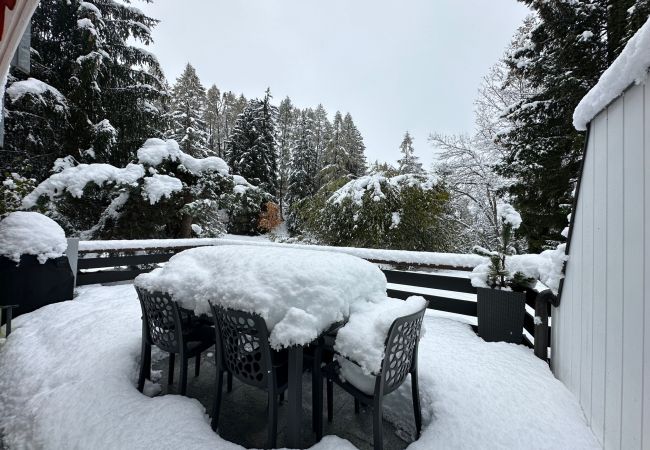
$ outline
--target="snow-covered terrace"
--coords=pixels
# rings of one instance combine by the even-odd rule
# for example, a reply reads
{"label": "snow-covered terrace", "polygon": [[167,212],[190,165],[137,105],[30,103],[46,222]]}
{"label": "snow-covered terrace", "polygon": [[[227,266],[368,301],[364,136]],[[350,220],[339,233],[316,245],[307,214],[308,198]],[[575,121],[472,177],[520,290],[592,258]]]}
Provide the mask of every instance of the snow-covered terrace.
{"label": "snow-covered terrace", "polygon": [[[175,387],[166,386],[167,354],[154,352],[154,383],[147,383],[144,396],[136,389],[141,343],[141,312],[134,286],[127,280],[124,284],[79,286],[75,300],[47,306],[15,320],[12,334],[0,350],[0,408],[0,444],[10,448],[220,448],[263,447],[266,437],[266,396],[236,382],[232,394],[225,394],[220,436],[211,431],[208,414],[214,392],[215,368],[212,354],[205,355],[200,377],[190,379],[187,398],[176,394]],[[387,398],[384,408],[385,449],[419,448],[599,448],[574,397],[552,374],[546,362],[536,357],[528,346],[485,342],[471,329],[472,317],[427,310],[419,353],[420,391],[424,423],[422,436],[415,442],[409,381]],[[336,390],[334,423],[325,425],[325,438],[318,444],[310,429],[311,387],[308,374],[303,382],[303,446],[321,449],[372,448],[372,419],[369,410],[355,416],[351,398]],[[445,268],[435,276],[467,279],[467,272],[449,272],[450,268],[462,269],[479,263],[474,256],[345,249],[341,251],[379,262]],[[207,242],[81,242],[79,248],[81,254],[96,261],[107,249],[136,251],[140,254],[165,250],[169,252],[196,245],[242,245],[236,241],[225,239]],[[472,294],[392,284],[388,293],[412,290],[433,298],[443,296],[467,304],[476,301]],[[279,446],[284,446],[287,412],[280,408]],[[102,276],[91,268],[84,276]],[[106,273],[132,272],[112,269]],[[260,248],[274,244],[257,242]]]}

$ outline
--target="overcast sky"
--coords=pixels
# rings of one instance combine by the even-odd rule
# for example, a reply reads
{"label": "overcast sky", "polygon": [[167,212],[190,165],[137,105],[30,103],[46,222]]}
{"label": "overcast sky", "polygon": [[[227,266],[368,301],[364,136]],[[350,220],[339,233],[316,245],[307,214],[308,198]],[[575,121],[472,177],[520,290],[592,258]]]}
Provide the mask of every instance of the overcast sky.
{"label": "overcast sky", "polygon": [[471,132],[473,128],[473,101],[481,78],[502,54],[512,35],[527,13],[527,9],[515,0],[189,0],[182,1],[154,0],[154,4],[139,6],[161,22],[155,30],[153,51],[158,57],[169,80],[173,83],[188,61],[194,65],[206,88],[214,83],[221,89],[245,94],[248,98],[261,96],[269,85],[278,104],[287,94],[298,107],[315,106],[322,102],[332,118],[335,111],[349,112],[364,136],[368,160],[395,161],[399,158],[399,145],[406,130],[411,131],[417,153],[428,166],[432,160],[433,151],[427,140],[429,134],[435,131],[448,133]]}

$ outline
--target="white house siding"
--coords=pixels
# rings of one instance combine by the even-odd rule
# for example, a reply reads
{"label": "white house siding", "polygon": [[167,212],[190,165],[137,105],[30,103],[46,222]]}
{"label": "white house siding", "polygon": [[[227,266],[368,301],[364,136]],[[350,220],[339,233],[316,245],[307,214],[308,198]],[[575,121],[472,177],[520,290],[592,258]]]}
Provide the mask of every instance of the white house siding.
{"label": "white house siding", "polygon": [[591,123],[583,172],[561,305],[553,310],[552,345],[552,368],[557,377],[564,382],[580,402],[593,431],[606,449],[650,449],[650,296],[647,292],[650,288],[650,86],[644,84],[631,87],[597,116]]}

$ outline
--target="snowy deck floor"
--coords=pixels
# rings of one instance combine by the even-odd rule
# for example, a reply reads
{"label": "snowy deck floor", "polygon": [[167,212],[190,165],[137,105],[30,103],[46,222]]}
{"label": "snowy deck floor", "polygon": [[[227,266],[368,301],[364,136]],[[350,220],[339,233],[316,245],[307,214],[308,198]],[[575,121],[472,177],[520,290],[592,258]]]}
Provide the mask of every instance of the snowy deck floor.
{"label": "snowy deck floor", "polygon": [[[40,448],[147,449],[151,448],[234,449],[260,446],[265,440],[265,395],[235,382],[235,391],[224,398],[222,439],[211,431],[205,407],[211,405],[215,366],[210,360],[203,360],[201,377],[189,379],[188,392],[194,399],[174,395],[144,396],[135,390],[141,337],[139,304],[132,285],[106,287],[94,286],[80,288],[76,300],[49,306],[16,320],[13,334],[0,351],[0,449]],[[426,314],[419,361],[424,424],[423,436],[410,444],[413,425],[409,382],[387,398],[384,417],[386,449],[431,449],[484,448],[520,449],[599,448],[576,401],[562,384],[553,377],[547,366],[524,347],[500,343],[485,343],[475,335],[467,324]],[[313,448],[322,449],[371,448],[372,422],[369,412],[354,416],[351,398],[339,392],[335,398],[334,424],[324,427],[327,437]],[[304,427],[305,445],[312,445],[314,439],[310,431],[310,376],[305,379]],[[279,446],[284,444],[284,410],[280,408]],[[156,369],[166,372],[166,358],[155,363]],[[163,379],[163,394],[168,393]]]}

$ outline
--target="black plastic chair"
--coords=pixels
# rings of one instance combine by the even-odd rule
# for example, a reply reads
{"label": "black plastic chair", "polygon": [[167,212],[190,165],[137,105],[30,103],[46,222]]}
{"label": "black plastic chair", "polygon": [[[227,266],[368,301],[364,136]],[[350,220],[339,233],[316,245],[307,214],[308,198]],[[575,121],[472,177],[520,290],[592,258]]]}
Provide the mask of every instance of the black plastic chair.
{"label": "black plastic chair", "polygon": [[[375,386],[373,395],[368,395],[342,379],[339,375],[340,366],[336,360],[328,364],[322,369],[327,380],[327,400],[328,422],[333,420],[333,382],[355,397],[355,413],[359,413],[360,403],[373,406],[373,429],[374,449],[379,450],[383,449],[382,415],[383,397],[397,389],[405,380],[409,373],[411,376],[413,405],[417,435],[420,436],[422,422],[418,383],[417,364],[418,347],[425,308],[420,311],[410,315],[397,318],[391,325],[385,344],[385,354],[380,373],[375,374]],[[322,439],[322,410],[317,431],[318,440]],[[322,396],[322,387],[316,391]],[[316,404],[322,404],[321,400]]]}
{"label": "black plastic chair", "polygon": [[181,361],[180,386],[180,394],[185,396],[187,384],[188,359],[195,357],[195,376],[199,376],[201,353],[213,346],[215,342],[215,334],[212,326],[206,325],[190,312],[181,310],[169,294],[158,292],[150,292],[136,286],[142,310],[142,348],[140,372],[138,382],[138,391],[143,392],[145,380],[151,376],[151,346],[154,345],[170,354],[169,359],[168,384],[173,385],[175,354],[178,353]]}
{"label": "black plastic chair", "polygon": [[286,351],[277,352],[272,349],[269,342],[269,333],[264,319],[260,316],[246,312],[229,309],[211,304],[212,311],[218,336],[216,345],[217,349],[216,356],[217,371],[216,390],[212,414],[212,427],[216,432],[218,427],[222,393],[223,373],[226,369],[243,383],[262,389],[268,393],[268,434],[267,447],[272,448],[276,447],[277,436],[278,404],[288,386],[288,360]]}

